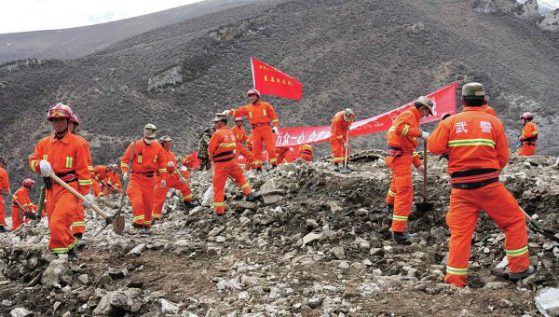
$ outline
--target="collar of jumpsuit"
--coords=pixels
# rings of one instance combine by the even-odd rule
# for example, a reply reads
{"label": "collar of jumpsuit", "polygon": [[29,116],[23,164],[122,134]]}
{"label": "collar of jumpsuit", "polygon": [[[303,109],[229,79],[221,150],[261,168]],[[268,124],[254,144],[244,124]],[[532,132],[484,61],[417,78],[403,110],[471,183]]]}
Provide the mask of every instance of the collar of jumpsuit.
{"label": "collar of jumpsuit", "polygon": [[68,144],[71,133],[67,132],[61,139],[59,139],[56,137],[56,133],[53,133],[49,139],[50,143],[54,143],[58,141],[59,142],[63,142],[64,144]]}

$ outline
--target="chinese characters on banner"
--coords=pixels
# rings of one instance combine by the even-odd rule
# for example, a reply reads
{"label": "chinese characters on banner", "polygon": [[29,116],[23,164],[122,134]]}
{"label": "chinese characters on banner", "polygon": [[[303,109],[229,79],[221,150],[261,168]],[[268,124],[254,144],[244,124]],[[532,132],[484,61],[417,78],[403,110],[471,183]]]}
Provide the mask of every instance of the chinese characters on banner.
{"label": "chinese characters on banner", "polygon": [[[308,143],[317,143],[329,141],[330,135],[330,126],[322,126],[318,127],[287,127],[279,129],[279,134],[276,141],[276,146],[295,146]],[[383,114],[366,119],[354,122],[350,128],[350,136],[354,137],[369,134],[381,132],[388,130],[398,115],[413,105],[412,102]],[[433,109],[434,114],[422,120],[421,123],[426,123],[440,120],[444,114],[452,114],[456,113],[456,88],[459,83],[452,83],[426,96],[435,103]]]}
{"label": "chinese characters on banner", "polygon": [[271,95],[289,99],[300,100],[302,96],[303,86],[297,79],[286,74],[275,68],[252,57],[251,58],[251,63],[254,88],[260,91],[261,94],[266,95]]}

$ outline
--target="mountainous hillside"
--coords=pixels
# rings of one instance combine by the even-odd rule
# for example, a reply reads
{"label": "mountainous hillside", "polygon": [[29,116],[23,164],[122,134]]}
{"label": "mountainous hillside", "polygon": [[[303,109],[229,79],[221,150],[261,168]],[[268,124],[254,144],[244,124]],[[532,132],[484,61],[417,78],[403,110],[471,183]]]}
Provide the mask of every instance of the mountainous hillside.
{"label": "mountainous hillside", "polygon": [[158,28],[170,25],[214,12],[230,9],[247,3],[254,2],[254,0],[209,0],[197,3],[138,17],[112,22],[76,28],[44,31],[37,31],[21,33],[0,34],[0,62],[25,58],[46,58],[69,59],[79,58],[105,48],[115,43],[133,36]]}
{"label": "mountainous hillside", "polygon": [[[82,134],[91,141],[95,163],[114,161],[121,155],[127,141],[140,134],[144,123],[153,122],[165,133],[176,139],[178,154],[193,150],[199,134],[216,112],[245,103],[244,91],[252,85],[249,63],[250,55],[259,58],[300,79],[305,85],[303,101],[297,102],[274,98],[264,98],[275,104],[280,116],[280,125],[325,125],[337,110],[347,107],[355,108],[358,118],[369,117],[396,107],[453,81],[479,81],[486,84],[492,104],[506,124],[512,147],[520,130],[519,115],[525,111],[533,111],[541,130],[538,154],[558,154],[559,142],[553,135],[559,118],[555,104],[559,97],[556,86],[559,81],[559,34],[543,31],[527,21],[504,15],[481,14],[472,9],[473,1],[381,0],[376,1],[300,0],[296,1],[263,1],[206,14],[131,37],[85,57],[69,61],[45,60],[7,63],[0,67],[0,118],[2,153],[12,162],[10,169],[23,170],[34,143],[50,129],[44,116],[48,106],[60,101],[70,104],[83,119]],[[359,138],[354,147],[384,147],[384,134]],[[327,150],[327,146],[319,146],[319,152]]]}

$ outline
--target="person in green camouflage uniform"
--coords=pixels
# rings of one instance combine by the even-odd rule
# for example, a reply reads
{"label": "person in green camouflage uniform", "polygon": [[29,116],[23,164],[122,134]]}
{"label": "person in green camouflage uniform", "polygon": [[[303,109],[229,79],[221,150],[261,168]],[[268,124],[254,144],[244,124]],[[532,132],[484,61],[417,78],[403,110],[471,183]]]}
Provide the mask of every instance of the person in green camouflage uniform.
{"label": "person in green camouflage uniform", "polygon": [[200,169],[202,170],[207,169],[208,171],[211,167],[211,163],[208,152],[208,145],[210,141],[213,132],[211,128],[208,128],[202,132],[199,138],[198,155],[198,157],[200,161]]}

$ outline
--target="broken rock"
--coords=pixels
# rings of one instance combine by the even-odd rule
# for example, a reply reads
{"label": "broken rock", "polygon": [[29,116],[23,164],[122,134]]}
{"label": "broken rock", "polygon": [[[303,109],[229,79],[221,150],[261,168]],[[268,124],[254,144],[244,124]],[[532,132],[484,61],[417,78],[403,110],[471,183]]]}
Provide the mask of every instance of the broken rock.
{"label": "broken rock", "polygon": [[541,314],[547,317],[555,317],[559,316],[559,288],[544,288],[535,298],[535,303],[538,310]]}

